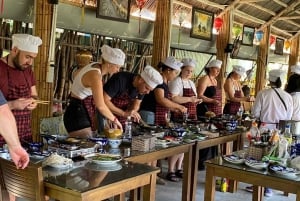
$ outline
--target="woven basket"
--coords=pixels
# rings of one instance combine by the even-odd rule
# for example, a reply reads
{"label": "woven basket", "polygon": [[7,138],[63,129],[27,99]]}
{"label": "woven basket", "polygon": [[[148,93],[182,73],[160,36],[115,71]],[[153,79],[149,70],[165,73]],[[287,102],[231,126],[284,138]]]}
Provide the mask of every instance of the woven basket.
{"label": "woven basket", "polygon": [[131,146],[132,150],[144,151],[148,151],[154,148],[155,147],[155,143],[156,137],[151,136],[147,135],[143,135],[141,136],[137,136],[132,138],[132,141]]}
{"label": "woven basket", "polygon": [[250,146],[248,150],[247,156],[253,158],[257,160],[261,160],[263,156],[267,155],[269,150],[269,147],[268,146],[254,145],[250,145]]}

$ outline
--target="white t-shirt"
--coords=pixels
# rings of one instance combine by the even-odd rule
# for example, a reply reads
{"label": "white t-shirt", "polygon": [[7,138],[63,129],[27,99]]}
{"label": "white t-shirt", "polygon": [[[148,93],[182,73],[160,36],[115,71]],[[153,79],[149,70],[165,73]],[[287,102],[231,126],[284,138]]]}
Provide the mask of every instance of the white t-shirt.
{"label": "white t-shirt", "polygon": [[183,96],[183,88],[192,88],[195,94],[196,97],[197,95],[197,93],[195,85],[193,81],[189,80],[182,80],[180,76],[178,77],[177,77],[172,81],[169,82],[168,85],[170,93],[173,95]]}
{"label": "white t-shirt", "polygon": [[[267,123],[279,123],[279,120],[291,120],[291,119],[293,112],[293,101],[291,95],[279,88],[275,88],[285,103],[287,108],[287,111],[284,106],[284,105],[274,90],[275,89],[269,88],[269,89],[265,89],[261,91],[258,93],[253,106],[252,110],[252,114],[261,121]],[[272,125],[276,126],[275,124]]]}
{"label": "white t-shirt", "polygon": [[292,120],[299,121],[300,121],[300,92],[295,92],[291,94],[293,101],[293,109],[294,107],[293,111]]}
{"label": "white t-shirt", "polygon": [[89,64],[81,69],[77,75],[75,76],[74,81],[71,87],[71,92],[75,95],[81,99],[83,99],[87,97],[92,95],[92,91],[91,88],[88,88],[84,87],[81,81],[82,77],[88,72],[92,70],[95,70],[100,72],[101,74],[101,70],[98,68],[93,68],[92,66],[99,62],[95,62],[90,64]]}

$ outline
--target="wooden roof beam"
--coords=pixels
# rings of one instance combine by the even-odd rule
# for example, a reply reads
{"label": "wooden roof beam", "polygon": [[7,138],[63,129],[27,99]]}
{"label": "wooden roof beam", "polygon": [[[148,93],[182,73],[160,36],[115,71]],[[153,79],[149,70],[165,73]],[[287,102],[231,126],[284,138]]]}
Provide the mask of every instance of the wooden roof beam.
{"label": "wooden roof beam", "polygon": [[[287,16],[283,17],[281,17],[277,20],[285,21],[284,20],[299,19],[300,19],[300,16]],[[300,13],[299,12],[299,14],[300,14]]]}
{"label": "wooden roof beam", "polygon": [[280,17],[286,13],[291,11],[292,10],[298,5],[300,4],[300,1],[298,0],[294,0],[289,6],[282,10],[275,16],[274,16],[268,21],[262,25],[261,26],[259,29],[260,30],[264,29],[267,26],[274,24],[274,22],[276,22]]}
{"label": "wooden roof beam", "polygon": [[234,15],[236,15],[243,18],[251,21],[255,23],[263,24],[267,22],[265,21],[260,19],[247,14],[239,10],[235,10],[234,13]]}
{"label": "wooden roof beam", "polygon": [[265,8],[256,4],[247,2],[245,2],[243,3],[253,7],[265,12],[271,14],[273,16],[277,15],[276,14],[275,12]]}
{"label": "wooden roof beam", "polygon": [[234,7],[238,5],[241,1],[242,0],[234,0],[231,4],[226,7],[218,16],[222,16],[224,14],[228,11],[234,9]]}
{"label": "wooden roof beam", "polygon": [[265,1],[269,1],[267,0],[241,0],[240,4],[241,3],[250,3],[254,2],[255,3]]}
{"label": "wooden roof beam", "polygon": [[286,8],[287,7],[289,6],[285,3],[279,0],[271,0],[274,2]]}
{"label": "wooden roof beam", "polygon": [[300,31],[297,32],[297,33],[290,38],[288,39],[291,40],[292,40],[300,35]]}
{"label": "wooden roof beam", "polygon": [[222,10],[228,5],[222,5],[206,0],[196,0],[196,1],[204,4],[210,6],[221,9]]}
{"label": "wooden roof beam", "polygon": [[294,36],[293,35],[289,33],[284,30],[283,30],[280,28],[278,28],[273,25],[272,26],[272,30],[273,28],[276,32],[280,32],[284,34],[289,36],[290,37]]}
{"label": "wooden roof beam", "polygon": [[289,20],[284,20],[288,23],[294,25],[299,28],[300,28],[300,24],[293,22],[295,21]]}

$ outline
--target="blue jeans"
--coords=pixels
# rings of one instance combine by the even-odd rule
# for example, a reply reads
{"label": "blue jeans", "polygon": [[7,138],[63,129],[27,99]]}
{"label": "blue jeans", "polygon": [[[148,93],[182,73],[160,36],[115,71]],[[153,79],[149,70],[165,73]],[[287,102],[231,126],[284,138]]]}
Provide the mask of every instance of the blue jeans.
{"label": "blue jeans", "polygon": [[140,112],[139,110],[139,113],[141,117],[147,124],[152,124],[152,126],[155,122],[155,113],[150,111],[141,110]]}

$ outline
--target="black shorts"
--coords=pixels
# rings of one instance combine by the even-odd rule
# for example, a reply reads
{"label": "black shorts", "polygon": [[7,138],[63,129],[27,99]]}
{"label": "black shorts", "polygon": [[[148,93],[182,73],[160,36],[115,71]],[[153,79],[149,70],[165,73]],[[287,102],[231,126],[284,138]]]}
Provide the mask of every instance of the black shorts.
{"label": "black shorts", "polygon": [[70,132],[80,130],[86,128],[91,127],[91,124],[89,116],[87,111],[81,100],[73,98],[71,98],[69,104],[66,109],[63,119],[64,121],[64,125],[67,131]]}

